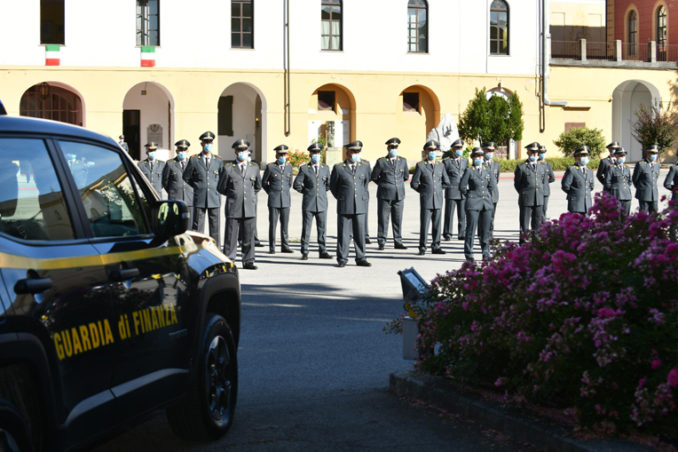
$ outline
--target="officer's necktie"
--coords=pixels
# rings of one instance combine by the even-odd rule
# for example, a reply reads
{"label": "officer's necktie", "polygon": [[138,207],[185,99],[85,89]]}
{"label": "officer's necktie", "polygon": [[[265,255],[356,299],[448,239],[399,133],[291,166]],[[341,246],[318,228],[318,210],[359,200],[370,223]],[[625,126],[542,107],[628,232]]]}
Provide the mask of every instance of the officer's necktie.
{"label": "officer's necktie", "polygon": [[184,165],[184,161],[182,160],[181,159],[180,164],[182,171],[185,169]]}
{"label": "officer's necktie", "polygon": [[207,168],[209,168],[210,160],[211,159],[207,158],[205,160],[205,164]]}
{"label": "officer's necktie", "polygon": [[240,165],[240,171],[243,178],[245,175],[246,168],[244,164],[242,165]]}
{"label": "officer's necktie", "polygon": [[351,166],[351,170],[354,175],[355,173],[355,168],[356,170],[355,164],[352,164]]}
{"label": "officer's necktie", "polygon": [[313,165],[313,167],[316,177],[318,173],[318,167],[317,165]]}

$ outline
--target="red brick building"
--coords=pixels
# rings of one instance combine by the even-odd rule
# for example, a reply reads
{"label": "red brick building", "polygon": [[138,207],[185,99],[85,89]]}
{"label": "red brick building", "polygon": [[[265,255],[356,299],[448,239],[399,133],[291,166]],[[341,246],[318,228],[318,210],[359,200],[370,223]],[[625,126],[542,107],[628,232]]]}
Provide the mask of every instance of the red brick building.
{"label": "red brick building", "polygon": [[622,42],[623,59],[647,61],[649,57],[648,43],[652,41],[656,42],[656,61],[678,61],[678,0],[607,0],[606,5],[607,10],[608,38],[608,44],[618,40]]}

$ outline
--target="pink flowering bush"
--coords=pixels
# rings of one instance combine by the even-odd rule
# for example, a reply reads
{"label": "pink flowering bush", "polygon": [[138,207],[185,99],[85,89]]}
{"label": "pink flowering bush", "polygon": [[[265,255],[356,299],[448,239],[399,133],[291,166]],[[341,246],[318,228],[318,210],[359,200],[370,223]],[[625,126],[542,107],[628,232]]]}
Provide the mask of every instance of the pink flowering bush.
{"label": "pink flowering bush", "polygon": [[678,205],[656,215],[637,213],[624,220],[620,219],[614,198],[605,194],[598,197],[589,215],[563,214],[559,219],[547,223],[523,245],[507,243],[497,249],[494,260],[479,265],[465,263],[461,269],[437,276],[433,281],[428,306],[419,322],[419,368],[433,373],[446,375],[462,383],[498,388],[510,395],[546,406],[563,408],[575,413],[583,427],[622,431],[635,430],[676,437],[678,421],[678,245]]}

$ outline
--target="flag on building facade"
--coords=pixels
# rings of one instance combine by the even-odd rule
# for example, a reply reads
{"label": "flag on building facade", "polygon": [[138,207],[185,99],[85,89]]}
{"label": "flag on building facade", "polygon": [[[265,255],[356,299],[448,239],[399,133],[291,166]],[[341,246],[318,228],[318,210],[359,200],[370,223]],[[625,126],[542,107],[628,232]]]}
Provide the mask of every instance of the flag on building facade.
{"label": "flag on building facade", "polygon": [[155,67],[155,46],[141,46],[141,67]]}
{"label": "flag on building facade", "polygon": [[46,44],[45,47],[45,65],[50,66],[60,66],[60,45],[56,44]]}

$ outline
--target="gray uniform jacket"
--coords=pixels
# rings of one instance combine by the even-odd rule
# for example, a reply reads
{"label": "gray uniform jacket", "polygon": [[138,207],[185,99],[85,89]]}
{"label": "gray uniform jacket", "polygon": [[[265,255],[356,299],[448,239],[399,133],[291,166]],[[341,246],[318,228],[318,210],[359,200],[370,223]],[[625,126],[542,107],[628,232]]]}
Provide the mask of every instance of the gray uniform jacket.
{"label": "gray uniform jacket", "polygon": [[267,164],[261,181],[262,187],[268,195],[268,207],[279,208],[289,208],[291,204],[290,194],[290,190],[292,186],[293,176],[293,172],[292,165],[286,164],[283,169],[277,162]]}
{"label": "gray uniform jacket", "polygon": [[496,179],[489,169],[483,165],[467,167],[459,183],[459,190],[466,198],[465,206],[466,210],[472,210],[493,209],[492,193],[496,188]]}
{"label": "gray uniform jacket", "polygon": [[218,184],[218,192],[226,196],[226,214],[227,218],[251,218],[256,216],[256,199],[257,193],[262,189],[262,184],[259,167],[254,163],[248,161],[244,176],[241,172],[237,162],[226,163]]}
{"label": "gray uniform jacket", "polygon": [[542,162],[538,163],[546,168],[544,170],[546,175],[544,181],[544,188],[543,190],[544,196],[550,196],[550,184],[555,182],[555,176],[552,168],[550,163],[544,161]]}
{"label": "gray uniform jacket", "polygon": [[565,173],[561,184],[562,190],[567,193],[568,207],[568,211],[573,212],[585,213],[592,205],[592,200],[591,193],[594,187],[594,178],[593,171],[585,167],[581,167],[577,165],[573,165],[568,167]]}
{"label": "gray uniform jacket", "polygon": [[368,193],[368,186],[371,176],[368,164],[361,161],[356,164],[356,170],[354,175],[351,170],[350,164],[346,162],[335,164],[332,171],[330,179],[330,189],[333,195],[337,200],[337,213],[343,215],[365,214],[367,212],[369,196]]}
{"label": "gray uniform jacket", "polygon": [[405,198],[405,186],[404,182],[409,179],[409,170],[407,161],[404,157],[397,156],[392,164],[390,157],[383,157],[378,159],[371,173],[371,180],[375,182],[378,186],[377,193],[377,198],[392,201],[398,201]]}
{"label": "gray uniform jacket", "polygon": [[165,166],[165,162],[156,159],[153,161],[152,170],[151,167],[151,163],[148,158],[140,162],[139,162],[138,166],[141,171],[149,181],[158,194],[158,195],[162,196],[162,178],[163,170]]}
{"label": "gray uniform jacket", "polygon": [[318,171],[317,176],[312,165],[309,163],[301,166],[293,184],[293,188],[298,192],[303,194],[302,207],[302,211],[319,212],[326,211],[328,207],[327,192],[330,188],[330,175],[329,166],[322,164],[318,164]]}
{"label": "gray uniform jacket", "polygon": [[427,209],[440,209],[443,207],[444,191],[449,185],[449,179],[444,166],[441,162],[434,161],[433,164],[426,160],[417,163],[411,182],[411,187],[420,194],[420,206]]}
{"label": "gray uniform jacket", "polygon": [[458,159],[447,157],[442,161],[448,176],[450,184],[445,191],[445,198],[457,200],[462,199],[462,195],[459,189],[459,183],[463,174],[468,166],[468,160],[463,157],[459,157]]}
{"label": "gray uniform jacket", "polygon": [[673,165],[675,166],[670,167],[668,174],[664,181],[664,187],[668,190],[672,191],[672,201],[678,201],[678,165]]}
{"label": "gray uniform jacket", "polygon": [[636,189],[636,193],[635,198],[641,201],[650,202],[659,200],[657,182],[659,177],[660,167],[659,163],[655,161],[652,165],[646,160],[641,160],[636,165],[632,177],[633,183]]}
{"label": "gray uniform jacket", "polygon": [[546,178],[546,170],[545,166],[537,163],[526,162],[519,164],[514,173],[514,186],[519,195],[518,202],[520,206],[541,206],[544,202],[544,181]]}
{"label": "gray uniform jacket", "polygon": [[162,185],[168,195],[168,200],[177,200],[184,201],[188,207],[193,205],[193,188],[183,180],[183,171],[188,167],[188,161],[184,162],[184,169],[182,170],[181,164],[179,158],[167,161],[162,176]]}
{"label": "gray uniform jacket", "polygon": [[224,170],[224,165],[223,161],[219,156],[212,154],[210,157],[209,168],[206,167],[204,155],[202,153],[191,157],[183,174],[183,179],[194,189],[193,205],[197,208],[216,208],[221,206],[221,197],[217,191],[217,187],[220,177]]}
{"label": "gray uniform jacket", "polygon": [[632,200],[632,193],[631,191],[632,181],[630,169],[622,164],[613,164],[615,165],[610,165],[606,172],[604,184],[605,191],[611,194],[617,199],[621,201],[628,201]]}
{"label": "gray uniform jacket", "polygon": [[489,165],[485,162],[486,167],[489,167],[490,173],[494,176],[495,180],[495,184],[494,188],[492,192],[492,199],[493,203],[497,203],[499,198],[499,194],[498,187],[500,175],[500,166],[499,162],[494,160],[490,160]]}
{"label": "gray uniform jacket", "polygon": [[[607,158],[601,159],[596,173],[596,177],[601,184],[605,187],[605,183],[607,171],[612,165],[612,158],[608,156]],[[607,191],[606,187],[604,191]]]}

